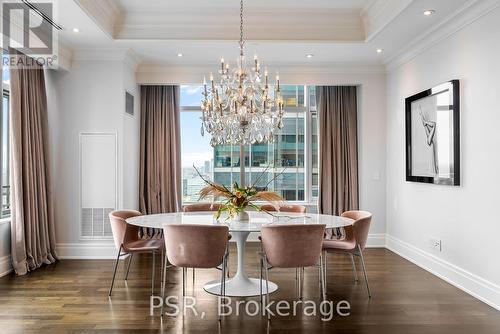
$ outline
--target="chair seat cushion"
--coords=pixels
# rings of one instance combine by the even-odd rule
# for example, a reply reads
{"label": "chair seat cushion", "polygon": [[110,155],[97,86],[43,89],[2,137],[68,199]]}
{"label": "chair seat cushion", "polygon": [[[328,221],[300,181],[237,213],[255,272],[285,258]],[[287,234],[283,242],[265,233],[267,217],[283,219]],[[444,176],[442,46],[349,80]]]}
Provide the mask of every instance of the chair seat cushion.
{"label": "chair seat cushion", "polygon": [[141,240],[133,241],[123,245],[124,249],[129,252],[145,252],[150,251],[161,250],[164,246],[165,244],[164,239],[148,239],[144,240]]}
{"label": "chair seat cushion", "polygon": [[355,240],[347,240],[343,239],[343,240],[328,239],[323,241],[323,250],[337,250],[350,251],[355,249],[356,248],[356,244]]}

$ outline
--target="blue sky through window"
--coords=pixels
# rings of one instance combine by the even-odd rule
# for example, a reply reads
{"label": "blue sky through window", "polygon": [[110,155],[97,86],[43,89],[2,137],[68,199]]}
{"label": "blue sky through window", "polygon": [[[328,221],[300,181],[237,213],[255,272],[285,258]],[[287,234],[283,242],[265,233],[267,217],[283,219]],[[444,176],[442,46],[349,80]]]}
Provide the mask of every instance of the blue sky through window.
{"label": "blue sky through window", "polygon": [[[201,111],[197,111],[193,112],[181,112],[181,140],[182,146],[181,150],[182,158],[182,167],[192,167],[193,164],[198,167],[203,166],[204,162],[213,160],[213,150],[210,144],[210,135],[206,134],[203,138],[201,135]],[[181,88],[181,107],[199,107],[202,99],[202,86],[191,86],[183,85]]]}

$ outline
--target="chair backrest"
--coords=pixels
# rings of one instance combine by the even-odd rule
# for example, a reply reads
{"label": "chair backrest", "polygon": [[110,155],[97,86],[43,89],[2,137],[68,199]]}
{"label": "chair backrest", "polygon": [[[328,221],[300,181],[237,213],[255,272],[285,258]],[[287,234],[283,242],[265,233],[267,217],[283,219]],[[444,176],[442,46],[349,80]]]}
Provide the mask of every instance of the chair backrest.
{"label": "chair backrest", "polygon": [[[281,212],[303,213],[306,213],[306,207],[301,205],[296,205],[290,204],[292,205],[286,205],[279,207],[278,211]],[[276,211],[276,209],[273,205],[267,204],[261,205],[261,209],[267,211]]]}
{"label": "chair backrest", "polygon": [[132,225],[126,223],[125,219],[133,217],[142,215],[139,211],[133,210],[117,210],[109,213],[109,217],[112,230],[113,237],[116,248],[119,249],[122,244],[139,239],[138,232],[140,227]]}
{"label": "chair backrest", "polygon": [[286,268],[293,268],[314,266],[318,263],[322,247],[323,237],[326,225],[322,224],[291,224],[289,225],[267,225],[262,227],[261,232],[262,245],[269,264],[275,267]]}
{"label": "chair backrest", "polygon": [[170,263],[179,267],[202,268],[213,268],[222,263],[222,259],[226,249],[229,235],[229,230],[227,226],[221,225],[182,224],[172,224],[164,227],[164,231],[167,257]]}
{"label": "chair backrest", "polygon": [[355,221],[351,228],[346,228],[346,238],[350,239],[352,236],[355,240],[360,247],[363,251],[367,242],[372,215],[370,212],[364,211],[345,211],[341,216],[355,220]]}
{"label": "chair backrest", "polygon": [[217,211],[222,205],[223,204],[213,203],[195,203],[193,204],[189,204],[184,206],[183,208],[183,212],[190,212],[209,211]]}

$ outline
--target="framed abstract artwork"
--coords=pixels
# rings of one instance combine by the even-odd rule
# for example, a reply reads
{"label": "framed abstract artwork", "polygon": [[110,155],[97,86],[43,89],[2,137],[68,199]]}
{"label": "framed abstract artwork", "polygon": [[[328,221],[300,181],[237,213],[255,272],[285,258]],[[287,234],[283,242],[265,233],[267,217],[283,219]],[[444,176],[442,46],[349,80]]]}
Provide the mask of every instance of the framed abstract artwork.
{"label": "framed abstract artwork", "polygon": [[409,97],[405,101],[406,125],[406,181],[460,186],[460,95],[458,80],[452,80]]}

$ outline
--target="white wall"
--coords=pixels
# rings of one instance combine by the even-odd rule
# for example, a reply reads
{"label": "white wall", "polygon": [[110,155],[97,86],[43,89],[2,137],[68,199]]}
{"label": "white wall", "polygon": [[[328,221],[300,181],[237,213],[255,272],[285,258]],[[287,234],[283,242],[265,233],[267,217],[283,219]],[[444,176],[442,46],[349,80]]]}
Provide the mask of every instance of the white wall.
{"label": "white wall", "polygon": [[[359,112],[358,116],[359,148],[360,208],[373,212],[374,216],[370,234],[369,244],[375,246],[381,246],[385,245],[386,219],[386,185],[385,180],[386,148],[386,138],[385,134],[386,122],[386,92],[385,87],[386,79],[382,69],[377,67],[356,68],[306,67],[294,66],[293,68],[272,66],[279,70],[281,81],[286,84],[333,85],[357,85],[359,89]],[[137,75],[138,84],[163,84],[200,83],[213,67],[191,67],[170,68],[146,67],[139,68]]]}
{"label": "white wall", "polygon": [[[498,107],[500,68],[500,9],[497,8],[454,34],[439,42],[423,53],[388,74],[387,82],[388,102],[387,129],[388,133],[387,152],[387,201],[387,222],[388,246],[406,257],[495,306],[500,308],[500,267],[498,263],[498,237],[500,233],[500,219],[496,214],[496,207],[499,203],[500,180],[498,176],[500,161],[500,133],[498,129],[500,118]],[[405,182],[405,137],[404,98],[451,79],[459,79],[461,87],[461,187],[453,187]],[[434,251],[429,242],[430,236],[442,239],[442,252]]]}
{"label": "white wall", "polygon": [[80,239],[79,182],[79,137],[81,132],[109,132],[118,134],[118,208],[137,209],[138,159],[139,123],[138,108],[134,117],[124,115],[126,89],[137,97],[137,87],[135,83],[134,69],[125,60],[105,60],[87,59],[74,61],[70,71],[51,72],[48,81],[56,93],[56,98],[49,110],[49,123],[52,169],[54,177],[56,233],[57,251],[61,257],[114,257],[116,252],[111,240],[89,241]]}
{"label": "white wall", "polygon": [[134,96],[134,116],[123,114],[123,198],[123,208],[139,209],[138,196],[138,189],[139,185],[138,180],[139,174],[140,126],[140,92],[135,77],[135,69],[128,64],[124,64],[124,89]]}

